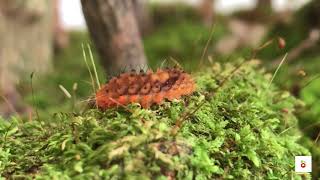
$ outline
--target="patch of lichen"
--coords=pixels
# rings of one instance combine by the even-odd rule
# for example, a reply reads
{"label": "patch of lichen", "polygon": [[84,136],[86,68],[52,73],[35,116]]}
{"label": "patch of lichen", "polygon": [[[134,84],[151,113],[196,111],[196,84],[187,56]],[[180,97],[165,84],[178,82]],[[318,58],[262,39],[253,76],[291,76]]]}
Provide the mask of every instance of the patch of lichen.
{"label": "patch of lichen", "polygon": [[[93,109],[77,114],[59,113],[47,120],[42,119],[24,122],[18,119],[13,119],[9,121],[0,120],[0,171],[2,176],[11,178],[22,177],[47,179],[83,179],[103,177],[109,179],[164,179],[170,177],[181,179],[244,178],[260,177],[282,179],[291,177],[302,178],[294,172],[294,155],[310,155],[308,151],[297,143],[300,134],[297,128],[297,122],[293,112],[300,103],[286,92],[280,91],[273,85],[269,86],[270,77],[249,61],[234,73],[235,66],[230,64],[222,67],[217,65],[203,73],[194,74],[198,87],[198,91],[191,96],[147,109],[142,109],[136,104],[117,109],[110,109],[104,112]],[[199,110],[186,117],[183,122],[177,134],[172,134],[174,125],[187,112],[191,112],[200,105]]]}

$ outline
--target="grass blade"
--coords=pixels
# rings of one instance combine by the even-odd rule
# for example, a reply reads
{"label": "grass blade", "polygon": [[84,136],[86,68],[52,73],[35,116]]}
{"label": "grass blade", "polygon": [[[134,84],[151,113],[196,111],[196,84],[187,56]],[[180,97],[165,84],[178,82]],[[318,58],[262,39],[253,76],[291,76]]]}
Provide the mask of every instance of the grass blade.
{"label": "grass blade", "polygon": [[82,43],[82,49],[84,60],[85,62],[90,75],[91,81],[92,86],[94,93],[96,92],[95,85],[92,72],[91,73],[91,69],[87,61],[87,58],[84,46]]}
{"label": "grass blade", "polygon": [[97,84],[99,89],[101,88],[100,83],[97,72],[93,57],[93,56],[90,45],[88,43],[87,46],[88,48],[91,61],[91,63],[92,63],[95,75],[96,81]]}
{"label": "grass blade", "polygon": [[285,55],[278,66],[272,77],[272,78],[269,83],[268,88],[270,87],[272,83],[280,68],[285,60],[286,60],[288,53],[285,54]]}

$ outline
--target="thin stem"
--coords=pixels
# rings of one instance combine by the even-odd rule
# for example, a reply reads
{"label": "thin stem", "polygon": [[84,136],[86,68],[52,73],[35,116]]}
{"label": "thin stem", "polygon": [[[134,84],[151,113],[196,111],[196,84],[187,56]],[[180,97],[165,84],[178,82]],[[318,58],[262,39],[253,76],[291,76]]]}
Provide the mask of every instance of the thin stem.
{"label": "thin stem", "polygon": [[32,96],[33,104],[35,108],[37,119],[38,120],[40,120],[40,118],[37,106],[35,99],[34,92],[33,84],[33,80],[34,72],[32,72],[30,76],[30,81]]}
{"label": "thin stem", "polygon": [[285,54],[285,55],[278,66],[272,77],[272,78],[269,83],[268,88],[270,87],[279,70],[285,60],[286,60],[288,53]]}
{"label": "thin stem", "polygon": [[204,57],[207,52],[209,45],[212,39],[215,27],[215,23],[212,27],[211,33],[210,33],[208,41],[207,41],[203,51],[202,54],[200,61],[199,66],[200,67],[203,65]]}
{"label": "thin stem", "polygon": [[90,45],[88,43],[87,46],[88,48],[91,61],[91,62],[93,66],[94,71],[97,85],[98,85],[99,89],[101,88],[100,83],[97,72],[96,67],[93,56]]}
{"label": "thin stem", "polygon": [[92,88],[93,88],[93,91],[95,94],[96,90],[95,85],[93,77],[90,66],[89,65],[87,61],[87,57],[85,51],[83,43],[82,45],[82,49],[84,60],[85,62],[90,75]]}

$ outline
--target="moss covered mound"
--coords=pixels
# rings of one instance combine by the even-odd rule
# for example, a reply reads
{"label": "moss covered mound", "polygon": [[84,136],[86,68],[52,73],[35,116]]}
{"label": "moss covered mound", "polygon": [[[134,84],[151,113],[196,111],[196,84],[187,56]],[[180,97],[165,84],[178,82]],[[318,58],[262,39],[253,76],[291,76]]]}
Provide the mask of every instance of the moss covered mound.
{"label": "moss covered mound", "polygon": [[[92,178],[97,179],[101,177],[109,179],[168,179],[172,178],[181,179],[244,178],[260,177],[281,179],[294,177],[301,178],[294,171],[294,155],[309,155],[308,151],[296,143],[300,135],[296,125],[296,119],[292,112],[300,103],[286,92],[280,91],[269,83],[270,77],[266,76],[263,71],[255,67],[254,63],[248,62],[236,71],[234,66],[228,65],[222,67],[218,65],[214,66],[209,70],[195,75],[198,87],[198,91],[191,96],[148,109],[142,109],[137,105],[130,105],[125,108],[111,109],[104,112],[97,110],[90,110],[80,113],[59,113],[47,120],[43,119],[24,122],[15,118],[10,121],[0,120],[0,176],[9,178],[28,177],[66,179],[85,179]],[[172,130],[176,123],[187,112],[194,112],[187,116],[177,134],[173,135]],[[193,110],[201,105],[198,111]]]}

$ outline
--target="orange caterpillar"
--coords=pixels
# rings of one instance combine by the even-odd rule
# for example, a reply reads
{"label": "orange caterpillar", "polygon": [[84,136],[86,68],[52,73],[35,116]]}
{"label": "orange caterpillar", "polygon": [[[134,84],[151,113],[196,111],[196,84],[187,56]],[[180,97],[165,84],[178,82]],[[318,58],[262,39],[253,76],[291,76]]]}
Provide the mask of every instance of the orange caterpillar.
{"label": "orange caterpillar", "polygon": [[122,105],[126,105],[130,103],[139,103],[143,108],[147,108],[154,104],[160,104],[166,99],[171,100],[180,98],[183,95],[189,95],[195,91],[195,84],[190,75],[179,69],[174,68],[172,69],[165,69],[163,70],[159,69],[154,73],[150,70],[146,73],[142,72],[138,73],[133,72],[129,73],[124,73],[117,77],[112,78],[107,84],[103,85],[101,89],[96,93],[96,104],[99,108],[104,109],[115,107]]}

